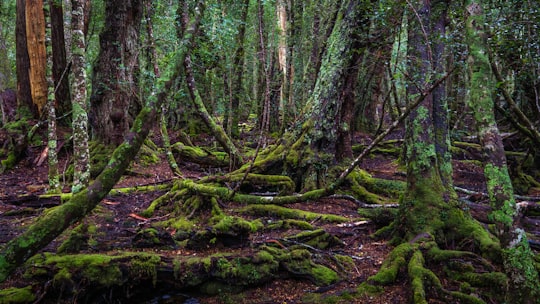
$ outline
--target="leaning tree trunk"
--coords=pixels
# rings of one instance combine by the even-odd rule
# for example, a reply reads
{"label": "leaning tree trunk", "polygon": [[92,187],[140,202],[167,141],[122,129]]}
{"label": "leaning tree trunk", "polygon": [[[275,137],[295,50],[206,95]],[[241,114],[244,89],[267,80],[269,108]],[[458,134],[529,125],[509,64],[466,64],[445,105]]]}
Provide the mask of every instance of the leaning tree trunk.
{"label": "leaning tree trunk", "polygon": [[491,217],[495,222],[497,234],[503,248],[505,269],[510,279],[510,289],[509,296],[512,300],[522,303],[533,303],[540,294],[539,277],[534,265],[534,256],[530,249],[524,230],[519,227],[519,211],[513,196],[513,189],[507,166],[503,143],[499,133],[494,114],[494,104],[492,95],[496,87],[496,83],[493,78],[487,52],[487,36],[484,30],[484,16],[481,2],[475,1],[469,1],[467,8],[468,15],[467,22],[467,40],[469,47],[468,63],[470,74],[470,89],[469,106],[473,111],[479,138],[482,146],[485,165],[484,172],[491,206],[493,210]]}
{"label": "leaning tree trunk", "polygon": [[95,139],[107,145],[117,145],[121,143],[131,124],[129,113],[130,107],[138,105],[136,72],[139,67],[138,57],[139,51],[139,41],[140,25],[142,17],[142,2],[138,0],[120,1],[108,0],[106,4],[105,26],[100,36],[100,52],[93,71],[92,88],[92,94],[90,100],[90,121]]}

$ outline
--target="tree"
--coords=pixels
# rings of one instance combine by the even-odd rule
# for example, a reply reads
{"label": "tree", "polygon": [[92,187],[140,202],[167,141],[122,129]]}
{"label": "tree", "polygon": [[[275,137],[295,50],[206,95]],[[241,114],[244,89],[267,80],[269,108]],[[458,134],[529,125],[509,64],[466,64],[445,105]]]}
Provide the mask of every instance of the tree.
{"label": "tree", "polygon": [[85,51],[86,47],[84,30],[85,20],[84,1],[74,0],[72,3],[72,53],[73,89],[73,103],[72,107],[73,111],[72,117],[73,125],[74,166],[74,174],[72,192],[75,193],[88,184],[90,176],[89,163],[88,132],[87,101],[86,78],[86,53]]}
{"label": "tree", "polygon": [[120,1],[107,0],[106,5],[105,25],[100,36],[100,52],[93,69],[92,80],[92,93],[90,99],[89,121],[91,125],[94,139],[107,145],[118,145],[123,141],[123,137],[127,132],[132,124],[131,109],[139,110],[140,106],[138,95],[138,75],[139,63],[138,54],[140,27],[143,12],[141,0]]}
{"label": "tree", "polygon": [[28,108],[36,115],[38,111],[32,100],[32,99],[29,69],[30,71],[30,61],[28,51],[26,29],[26,0],[17,0],[16,11],[16,31],[15,29],[16,37],[16,61],[17,83],[17,99],[20,104]]}
{"label": "tree", "polygon": [[494,104],[492,95],[496,85],[491,72],[491,68],[487,52],[486,33],[484,29],[484,15],[481,1],[469,1],[467,7],[467,37],[469,49],[468,66],[470,73],[470,93],[469,106],[473,110],[478,136],[482,146],[485,165],[484,170],[491,205],[493,210],[491,216],[496,226],[495,232],[500,240],[503,248],[503,256],[506,273],[508,274],[510,287],[509,300],[515,301],[519,299],[520,303],[533,303],[540,294],[539,277],[534,265],[534,257],[529,247],[525,231],[519,227],[519,221],[520,213],[515,201],[512,184],[508,171],[503,143],[499,132],[494,114]]}
{"label": "tree", "polygon": [[56,103],[58,117],[64,119],[60,120],[61,124],[68,125],[70,120],[63,117],[66,116],[71,112],[71,100],[69,86],[69,67],[66,56],[66,46],[64,36],[64,15],[61,1],[53,0],[49,0],[51,27],[51,32],[52,62],[52,77],[54,81],[54,96]]}

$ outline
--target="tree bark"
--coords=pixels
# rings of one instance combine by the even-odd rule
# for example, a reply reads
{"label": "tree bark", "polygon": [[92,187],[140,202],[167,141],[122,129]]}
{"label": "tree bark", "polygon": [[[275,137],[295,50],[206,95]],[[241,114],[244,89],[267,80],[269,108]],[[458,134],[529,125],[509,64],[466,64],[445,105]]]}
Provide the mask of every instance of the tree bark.
{"label": "tree bark", "polygon": [[130,115],[130,107],[138,108],[137,72],[139,68],[138,56],[139,52],[139,42],[140,24],[142,16],[142,2],[138,0],[121,1],[107,0],[106,5],[106,16],[104,29],[100,35],[100,53],[94,67],[92,81],[92,94],[90,100],[90,114],[89,119],[95,139],[107,145],[117,145],[121,143],[132,122]]}
{"label": "tree bark", "polygon": [[66,47],[64,35],[64,17],[62,3],[61,1],[49,0],[51,24],[52,63],[52,77],[54,81],[54,97],[56,101],[57,109],[57,117],[62,118],[59,123],[65,125],[70,125],[70,118],[66,116],[71,112],[71,100],[68,75],[69,75],[69,66],[66,57]]}
{"label": "tree bark", "polygon": [[86,72],[85,68],[86,64],[86,45],[84,31],[84,18],[85,14],[84,7],[84,0],[72,0],[72,52],[73,86],[72,126],[73,130],[74,162],[74,174],[72,188],[72,192],[76,193],[88,185],[90,178],[90,156],[88,144],[88,124],[87,107]]}
{"label": "tree bark", "polygon": [[47,102],[47,93],[48,87],[46,77],[46,66],[47,60],[45,42],[45,19],[43,11],[43,0],[26,0],[26,27],[27,45],[30,62],[30,70],[29,74],[30,80],[30,89],[33,103],[37,106],[38,112],[41,115]]}

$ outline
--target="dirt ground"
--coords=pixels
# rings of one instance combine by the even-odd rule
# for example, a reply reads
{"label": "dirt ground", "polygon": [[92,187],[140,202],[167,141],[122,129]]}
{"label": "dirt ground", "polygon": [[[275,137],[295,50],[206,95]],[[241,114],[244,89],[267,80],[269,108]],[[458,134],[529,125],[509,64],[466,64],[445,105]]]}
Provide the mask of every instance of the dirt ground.
{"label": "dirt ground", "polygon": [[[319,287],[308,281],[296,279],[282,279],[240,292],[208,296],[192,290],[164,290],[157,288],[147,291],[142,295],[127,302],[105,295],[99,303],[279,303],[302,303],[307,294],[314,293],[322,295],[340,294],[354,288],[369,277],[377,272],[385,258],[392,248],[384,241],[375,241],[369,235],[377,229],[373,224],[360,225],[348,227],[340,227],[335,224],[321,224],[321,227],[343,240],[345,246],[330,249],[338,253],[352,257],[355,263],[353,269],[344,274],[341,282],[331,286]],[[42,147],[34,147],[27,158],[14,169],[0,175],[0,245],[15,237],[43,211],[60,203],[59,199],[39,199],[37,195],[45,193],[47,186],[47,164],[37,166],[33,162],[41,152]],[[99,230],[94,245],[84,249],[87,253],[106,252],[112,250],[132,249],[133,237],[138,228],[148,224],[136,215],[164,192],[147,193],[136,192],[131,194],[110,196],[102,201],[99,206],[85,221],[95,223]],[[172,183],[173,176],[163,156],[159,163],[143,166],[138,162],[134,163],[116,187],[129,187]],[[358,218],[357,205],[353,202],[341,199],[326,198],[318,201],[296,204],[291,207],[322,213],[333,213],[348,217],[353,221]],[[384,293],[379,296],[357,299],[357,303],[407,303],[410,298],[408,282],[403,278],[394,285],[386,287]],[[404,174],[399,170],[395,160],[387,156],[367,158],[361,166],[374,175],[387,178],[402,179]],[[483,188],[481,169],[472,165],[455,164],[456,185],[479,191]],[[199,169],[189,164],[182,164],[181,170],[187,178],[197,178],[210,174],[207,170]],[[255,243],[280,238],[279,231],[251,234],[251,242]],[[24,279],[17,273],[3,283],[0,288],[24,285]],[[202,251],[182,250],[181,254],[192,255],[205,255],[215,252],[220,249],[210,247]],[[65,233],[43,250],[54,252],[66,235]],[[60,169],[65,168],[71,156],[65,152],[61,154]],[[47,289],[43,288],[43,298],[40,303],[56,303],[57,299],[47,299]],[[234,215],[236,205],[224,202],[224,210]],[[177,250],[168,254],[178,254]],[[264,218],[270,222],[273,218]]]}

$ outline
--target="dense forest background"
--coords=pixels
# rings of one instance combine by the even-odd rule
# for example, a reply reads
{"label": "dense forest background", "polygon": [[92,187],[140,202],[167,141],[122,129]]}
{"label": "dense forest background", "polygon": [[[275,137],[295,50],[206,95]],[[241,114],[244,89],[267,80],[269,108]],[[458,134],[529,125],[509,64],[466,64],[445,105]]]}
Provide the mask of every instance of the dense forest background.
{"label": "dense forest background", "polygon": [[[539,303],[540,104],[539,1],[385,1],[209,0],[187,1],[4,0],[0,4],[0,102],[1,218],[7,229],[0,243],[0,303],[28,303],[36,301],[133,302],[141,285],[165,293],[175,290],[211,294],[231,293],[229,300],[239,302],[241,290],[292,278],[323,287],[292,298],[292,302],[382,303],[398,299],[414,303]],[[383,242],[388,249],[374,271],[361,273],[356,243]],[[110,223],[104,211],[120,194],[128,203],[120,207],[131,222]],[[20,175],[30,181],[41,176],[44,183],[15,192]],[[352,213],[335,207],[344,202],[354,205]],[[104,233],[104,226],[120,227]],[[287,294],[286,284],[278,293]]]}

